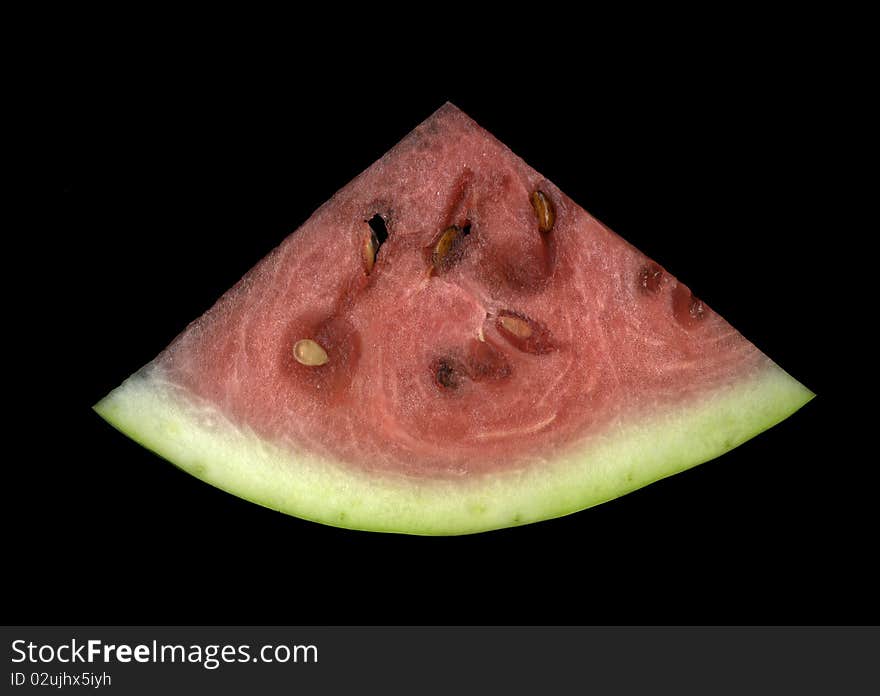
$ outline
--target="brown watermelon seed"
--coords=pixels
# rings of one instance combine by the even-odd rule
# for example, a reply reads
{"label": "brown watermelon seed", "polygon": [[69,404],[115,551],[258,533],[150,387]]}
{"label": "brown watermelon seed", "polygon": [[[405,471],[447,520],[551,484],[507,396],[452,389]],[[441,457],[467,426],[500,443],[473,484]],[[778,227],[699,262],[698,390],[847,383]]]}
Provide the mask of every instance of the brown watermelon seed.
{"label": "brown watermelon seed", "polygon": [[649,293],[656,293],[659,291],[663,277],[663,270],[658,264],[651,262],[641,269],[639,275],[639,285],[644,292]]}
{"label": "brown watermelon seed", "polygon": [[466,236],[470,234],[471,224],[467,221],[464,226],[452,225],[446,228],[434,246],[432,251],[431,258],[432,270],[439,271],[447,266],[454,260],[455,256],[454,252],[462,237]]}
{"label": "brown watermelon seed", "polygon": [[530,196],[532,206],[537,216],[539,230],[542,234],[546,234],[550,232],[554,225],[556,217],[555,209],[553,204],[549,197],[542,191],[536,189]]}
{"label": "brown watermelon seed", "polygon": [[513,335],[524,339],[529,338],[532,334],[532,329],[529,323],[518,317],[505,315],[498,318],[498,323],[500,327]]}
{"label": "brown watermelon seed", "polygon": [[378,240],[374,231],[371,228],[364,236],[362,248],[362,256],[366,273],[369,275],[372,271],[375,262],[375,258],[379,245]]}
{"label": "brown watermelon seed", "polygon": [[385,220],[381,215],[377,213],[370,219],[366,221],[370,229],[364,235],[362,245],[362,256],[366,272],[369,276],[374,266],[376,257],[381,246],[388,239],[388,232]]}
{"label": "brown watermelon seed", "polygon": [[294,344],[293,351],[294,358],[302,365],[310,367],[315,367],[323,365],[327,363],[329,359],[325,349],[319,344],[311,339],[301,339]]}
{"label": "brown watermelon seed", "polygon": [[445,230],[435,245],[432,257],[432,263],[435,268],[439,267],[448,255],[454,243],[460,235],[461,231],[457,225],[452,225]]}

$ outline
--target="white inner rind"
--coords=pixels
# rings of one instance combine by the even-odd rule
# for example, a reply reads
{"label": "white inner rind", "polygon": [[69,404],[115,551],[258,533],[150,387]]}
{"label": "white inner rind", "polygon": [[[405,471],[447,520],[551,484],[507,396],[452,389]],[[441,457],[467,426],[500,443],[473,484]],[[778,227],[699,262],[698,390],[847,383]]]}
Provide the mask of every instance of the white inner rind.
{"label": "white inner rind", "polygon": [[299,517],[348,528],[430,535],[464,534],[518,525],[568,514],[614,498],[718,456],[789,416],[815,395],[774,364],[767,367],[692,404],[667,411],[649,421],[621,422],[560,456],[518,470],[453,480],[425,480],[364,472],[305,453],[297,453],[266,442],[252,432],[234,425],[210,404],[197,402],[188,393],[164,379],[159,369],[147,368],[129,378],[94,407],[96,411],[116,428],[198,478],[245,499]]}

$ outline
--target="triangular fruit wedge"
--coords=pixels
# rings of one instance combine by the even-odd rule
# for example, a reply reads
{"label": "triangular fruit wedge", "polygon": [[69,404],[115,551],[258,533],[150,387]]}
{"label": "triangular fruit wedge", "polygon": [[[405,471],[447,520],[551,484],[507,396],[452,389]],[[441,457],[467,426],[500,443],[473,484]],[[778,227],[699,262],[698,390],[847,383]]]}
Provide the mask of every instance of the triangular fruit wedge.
{"label": "triangular fruit wedge", "polygon": [[342,527],[421,534],[461,534],[523,524],[570,513],[613,498],[722,454],[793,413],[813,396],[666,271],[600,223],[457,108],[447,103],[327,202],[153,360],[95,406],[98,413],[124,433],[200,479],[249,500],[300,517]]}

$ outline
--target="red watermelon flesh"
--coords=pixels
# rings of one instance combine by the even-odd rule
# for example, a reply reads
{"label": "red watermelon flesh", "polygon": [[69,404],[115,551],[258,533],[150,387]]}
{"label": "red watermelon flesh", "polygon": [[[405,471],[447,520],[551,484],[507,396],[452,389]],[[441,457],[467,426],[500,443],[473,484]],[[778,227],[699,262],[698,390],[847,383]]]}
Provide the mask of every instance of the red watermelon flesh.
{"label": "red watermelon flesh", "polygon": [[[115,426],[199,477],[249,499],[300,516],[342,526],[419,533],[463,533],[533,521],[587,507],[718,455],[789,415],[812,396],[673,276],[596,220],[453,105],[446,104],[319,209],[154,360],[100,403],[97,410]],[[294,346],[304,338],[315,342],[327,357],[322,365],[306,365],[295,357]]]}

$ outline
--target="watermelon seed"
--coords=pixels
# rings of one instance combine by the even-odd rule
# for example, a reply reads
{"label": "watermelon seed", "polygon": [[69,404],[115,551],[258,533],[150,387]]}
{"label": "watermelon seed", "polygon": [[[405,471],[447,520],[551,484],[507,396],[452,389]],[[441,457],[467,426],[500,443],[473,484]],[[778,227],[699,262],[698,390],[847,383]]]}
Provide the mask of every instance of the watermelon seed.
{"label": "watermelon seed", "polygon": [[498,322],[501,328],[520,338],[529,338],[532,334],[532,330],[530,326],[526,321],[514,316],[500,316]]}
{"label": "watermelon seed", "polygon": [[469,235],[471,231],[471,223],[467,220],[463,226],[453,225],[446,228],[434,246],[431,257],[432,267],[434,271],[438,271],[454,259],[453,253],[462,237]]}
{"label": "watermelon seed", "polygon": [[554,205],[548,196],[543,192],[536,189],[530,196],[532,206],[537,216],[538,220],[539,231],[543,234],[549,233],[553,227],[556,217]]}
{"label": "watermelon seed", "polygon": [[701,300],[695,297],[692,297],[692,301],[689,310],[690,315],[695,319],[699,320],[704,317],[704,306]]}
{"label": "watermelon seed", "polygon": [[380,247],[388,238],[388,230],[384,219],[380,214],[375,214],[370,220],[366,221],[370,229],[364,236],[362,247],[362,255],[367,275],[371,273]]}
{"label": "watermelon seed", "polygon": [[362,247],[362,256],[366,272],[368,275],[372,272],[378,247],[378,241],[374,232],[371,230],[365,234]]}
{"label": "watermelon seed", "polygon": [[329,358],[324,348],[312,339],[301,339],[295,343],[293,350],[293,354],[295,358],[300,364],[311,367],[321,366],[327,363]]}
{"label": "watermelon seed", "polygon": [[498,314],[496,320],[496,326],[503,337],[516,348],[523,352],[535,355],[544,355],[558,350],[558,346],[547,327],[540,322],[534,320],[520,313],[509,310],[501,310]]}

